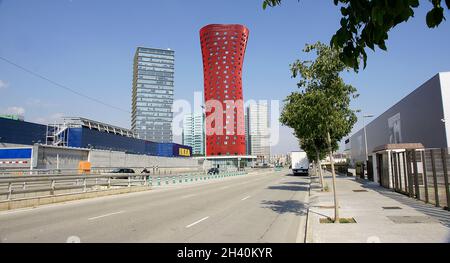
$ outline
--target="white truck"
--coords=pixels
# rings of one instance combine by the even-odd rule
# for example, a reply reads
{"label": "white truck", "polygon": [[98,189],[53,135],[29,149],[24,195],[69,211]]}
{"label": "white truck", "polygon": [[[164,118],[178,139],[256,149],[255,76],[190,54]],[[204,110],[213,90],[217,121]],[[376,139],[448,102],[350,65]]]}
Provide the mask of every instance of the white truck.
{"label": "white truck", "polygon": [[309,171],[309,160],[308,160],[306,152],[302,151],[295,151],[291,152],[291,160],[292,166],[291,166],[294,177],[296,175],[308,175]]}

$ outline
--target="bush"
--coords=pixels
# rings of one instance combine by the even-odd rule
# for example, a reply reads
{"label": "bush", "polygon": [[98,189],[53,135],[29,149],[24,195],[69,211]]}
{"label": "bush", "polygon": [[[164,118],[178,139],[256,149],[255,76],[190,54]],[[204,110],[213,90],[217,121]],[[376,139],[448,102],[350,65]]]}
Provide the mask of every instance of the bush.
{"label": "bush", "polygon": [[[335,164],[334,164],[336,172],[342,174],[347,175],[349,166],[347,163],[337,163]],[[327,164],[326,166],[326,170],[331,171],[331,164]]]}

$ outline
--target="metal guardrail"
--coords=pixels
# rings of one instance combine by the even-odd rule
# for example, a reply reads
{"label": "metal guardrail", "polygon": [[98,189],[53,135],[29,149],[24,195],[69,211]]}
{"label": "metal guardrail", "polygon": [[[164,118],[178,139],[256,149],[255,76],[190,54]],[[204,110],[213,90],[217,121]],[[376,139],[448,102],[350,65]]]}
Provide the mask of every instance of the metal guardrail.
{"label": "metal guardrail", "polygon": [[[110,172],[115,169],[122,168],[129,168],[133,169],[137,173],[141,173],[145,168],[152,174],[175,174],[181,170],[200,171],[203,169],[199,169],[198,166],[182,166],[178,167],[170,166],[158,166],[154,166],[138,167],[91,167],[90,171],[97,174]],[[57,168],[49,169],[0,169],[0,176],[7,175],[43,175],[60,174],[71,173],[75,174],[79,172],[79,168],[62,169]]]}
{"label": "metal guardrail", "polygon": [[[163,176],[159,175],[141,174],[110,173],[106,174],[62,174],[45,175],[7,176],[0,176],[0,197],[4,197],[0,201],[25,200],[25,199],[58,195],[58,191],[60,195],[67,194],[83,193],[101,190],[102,186],[106,190],[128,187],[143,186],[151,187],[156,186],[170,185],[200,181],[203,181],[247,174],[245,171],[229,171],[216,174],[207,174],[202,172],[192,173],[185,173],[174,175],[167,175]],[[40,193],[48,193],[46,194],[38,194]]]}

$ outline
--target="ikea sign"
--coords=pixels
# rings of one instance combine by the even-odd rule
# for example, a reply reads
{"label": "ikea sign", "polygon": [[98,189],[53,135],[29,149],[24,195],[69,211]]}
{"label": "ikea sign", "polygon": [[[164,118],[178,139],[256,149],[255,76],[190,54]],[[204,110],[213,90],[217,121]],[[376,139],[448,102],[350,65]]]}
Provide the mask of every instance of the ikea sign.
{"label": "ikea sign", "polygon": [[191,157],[189,156],[191,156],[191,152],[190,149],[186,148],[179,148],[179,156]]}

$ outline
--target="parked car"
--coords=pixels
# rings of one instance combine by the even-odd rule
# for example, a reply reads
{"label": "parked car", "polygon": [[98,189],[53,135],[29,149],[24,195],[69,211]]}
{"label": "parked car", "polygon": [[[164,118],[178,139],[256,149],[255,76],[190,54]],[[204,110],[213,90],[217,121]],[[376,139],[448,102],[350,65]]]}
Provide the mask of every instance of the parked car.
{"label": "parked car", "polygon": [[[132,169],[128,168],[116,168],[111,171],[111,173],[128,174],[133,174],[136,172]],[[117,178],[128,178],[128,176],[121,176],[119,177],[114,177]]]}
{"label": "parked car", "polygon": [[220,172],[218,168],[211,168],[208,170],[208,174],[212,175],[219,174],[219,172]]}

